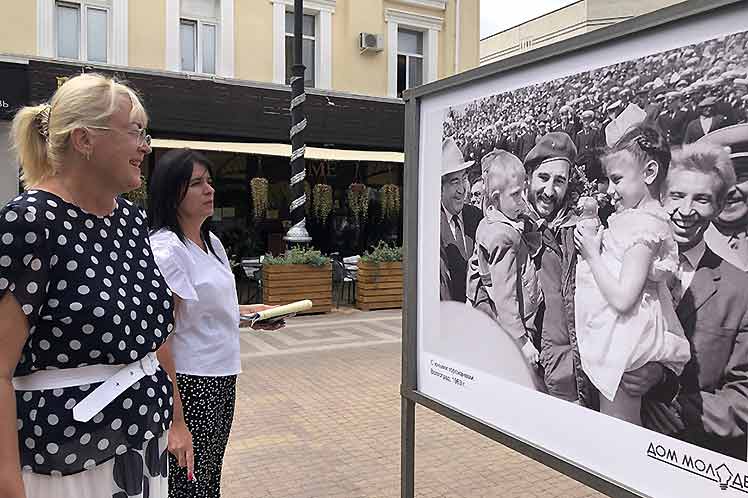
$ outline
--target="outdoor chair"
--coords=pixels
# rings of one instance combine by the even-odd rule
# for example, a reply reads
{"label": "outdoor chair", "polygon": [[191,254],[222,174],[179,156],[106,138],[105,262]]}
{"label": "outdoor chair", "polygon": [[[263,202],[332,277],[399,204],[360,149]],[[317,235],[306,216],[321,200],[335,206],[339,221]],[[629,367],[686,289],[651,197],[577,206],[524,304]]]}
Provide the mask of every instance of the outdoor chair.
{"label": "outdoor chair", "polygon": [[333,291],[336,309],[338,308],[343,298],[343,294],[347,286],[347,298],[346,302],[355,303],[356,293],[356,279],[354,274],[348,269],[346,267],[343,262],[333,257],[332,262]]}
{"label": "outdoor chair", "polygon": [[262,302],[262,264],[264,259],[264,255],[260,255],[262,256],[242,259],[241,264],[244,271],[248,278],[250,291],[248,298],[248,303],[253,303]]}

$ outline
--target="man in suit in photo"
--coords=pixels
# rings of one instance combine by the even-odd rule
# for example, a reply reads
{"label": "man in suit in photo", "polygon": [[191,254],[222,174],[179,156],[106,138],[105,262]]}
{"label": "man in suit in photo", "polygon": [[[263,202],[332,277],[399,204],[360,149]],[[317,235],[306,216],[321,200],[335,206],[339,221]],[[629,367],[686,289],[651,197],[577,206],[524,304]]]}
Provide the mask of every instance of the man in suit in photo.
{"label": "man in suit in photo", "polygon": [[467,203],[467,170],[475,161],[465,161],[462,153],[452,138],[447,138],[442,146],[441,185],[440,263],[440,299],[465,302],[468,260],[473,252],[476,229],[482,217],[481,210]]}
{"label": "man in suit in photo", "polygon": [[598,180],[602,178],[602,172],[597,166],[595,159],[596,151],[598,147],[598,131],[593,127],[592,123],[595,117],[595,113],[590,108],[581,113],[582,125],[582,129],[572,137],[577,153],[575,160],[576,164],[583,167],[589,180]]}
{"label": "man in suit in photo", "polygon": [[688,112],[683,109],[682,102],[682,94],[678,91],[671,91],[666,94],[668,109],[662,112],[658,120],[658,124],[665,134],[670,145],[682,145],[688,118]]}
{"label": "man in suit in photo", "polygon": [[644,426],[702,447],[746,461],[746,430],[748,423],[748,292],[748,275],[715,254],[704,240],[704,233],[724,205],[728,190],[734,185],[735,177],[729,155],[721,146],[705,143],[685,145],[682,150],[674,152],[662,195],[663,205],[669,214],[680,257],[679,267],[671,286],[677,316],[691,345],[691,359],[679,377],[657,363],[650,363],[638,370],[624,374],[621,387],[631,394],[647,394],[641,408]]}
{"label": "man in suit in photo", "polygon": [[725,122],[724,116],[718,114],[714,115],[714,105],[717,100],[713,97],[706,97],[700,101],[698,105],[699,117],[691,121],[688,125],[685,134],[684,143],[693,143],[705,135],[724,126]]}
{"label": "man in suit in photo", "polygon": [[712,250],[721,257],[744,271],[748,271],[748,124],[745,123],[722,128],[703,137],[699,142],[708,142],[723,146],[729,147],[734,170],[737,178],[735,186],[729,190],[725,207],[707,230],[705,234],[705,239]]}

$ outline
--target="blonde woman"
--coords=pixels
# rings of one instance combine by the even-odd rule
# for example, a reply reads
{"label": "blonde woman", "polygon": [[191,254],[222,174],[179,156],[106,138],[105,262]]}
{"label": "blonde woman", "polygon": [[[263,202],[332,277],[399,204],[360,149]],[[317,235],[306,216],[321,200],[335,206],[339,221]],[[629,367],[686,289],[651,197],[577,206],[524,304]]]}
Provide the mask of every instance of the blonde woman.
{"label": "blonde woman", "polygon": [[[166,442],[169,425],[174,411],[171,385],[155,354],[173,328],[172,297],[150,251],[145,213],[118,195],[140,186],[140,164],[150,151],[146,112],[136,94],[126,86],[99,75],[87,74],[72,78],[59,88],[49,103],[21,109],[14,119],[11,133],[26,190],[0,210],[0,448],[0,496],[36,498],[166,497],[168,492]],[[168,369],[174,369],[167,352],[158,356]]]}

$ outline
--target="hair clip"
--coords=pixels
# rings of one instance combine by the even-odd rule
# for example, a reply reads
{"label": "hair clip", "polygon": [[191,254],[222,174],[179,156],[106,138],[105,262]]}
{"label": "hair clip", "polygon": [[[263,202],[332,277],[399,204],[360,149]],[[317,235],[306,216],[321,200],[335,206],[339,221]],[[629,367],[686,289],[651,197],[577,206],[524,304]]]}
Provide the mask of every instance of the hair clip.
{"label": "hair clip", "polygon": [[36,115],[34,119],[35,120],[38,133],[48,142],[49,136],[49,123],[51,107],[49,104],[43,104],[42,108],[39,111]]}
{"label": "hair clip", "polygon": [[645,152],[652,152],[655,148],[655,147],[648,137],[643,135],[639,135],[634,139],[640,148]]}

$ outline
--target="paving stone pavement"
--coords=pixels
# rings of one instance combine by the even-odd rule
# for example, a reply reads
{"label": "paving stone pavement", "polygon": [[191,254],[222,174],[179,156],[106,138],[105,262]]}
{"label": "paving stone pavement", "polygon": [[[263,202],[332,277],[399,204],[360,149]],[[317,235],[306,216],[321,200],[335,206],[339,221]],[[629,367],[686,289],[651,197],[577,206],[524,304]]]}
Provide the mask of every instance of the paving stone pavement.
{"label": "paving stone pavement", "polygon": [[[346,310],[327,315],[294,318],[284,330],[273,332],[242,332],[243,373],[238,381],[236,414],[224,465],[222,496],[229,498],[400,498],[400,311],[360,312]],[[603,495],[418,405],[416,412],[416,497],[428,498],[591,498]]]}

